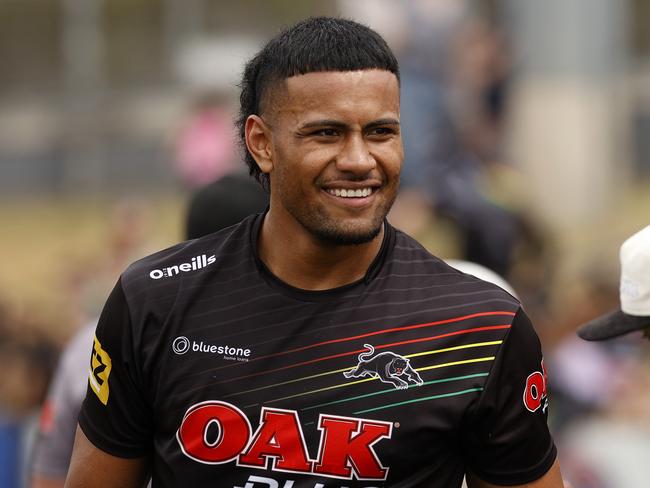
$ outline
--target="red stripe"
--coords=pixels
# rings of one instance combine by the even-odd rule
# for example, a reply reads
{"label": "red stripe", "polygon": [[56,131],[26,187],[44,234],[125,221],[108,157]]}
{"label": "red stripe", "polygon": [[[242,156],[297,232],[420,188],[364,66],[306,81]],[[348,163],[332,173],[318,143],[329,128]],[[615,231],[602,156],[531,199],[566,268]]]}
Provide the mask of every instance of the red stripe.
{"label": "red stripe", "polygon": [[[207,370],[196,374],[203,374],[208,371],[214,371],[235,366],[240,366],[255,361],[279,356],[302,351],[326,345],[350,341],[392,332],[396,332],[458,322],[465,320],[479,317],[505,315],[514,316],[515,312],[501,311],[493,311],[489,312],[482,312],[436,321],[408,326],[389,328],[391,329],[382,329],[368,333],[325,341],[308,345],[271,354],[256,357],[245,363],[235,363],[221,366]],[[439,337],[445,337],[444,335]]]}
{"label": "red stripe", "polygon": [[483,312],[454,318],[414,325],[384,329],[372,332],[344,338],[334,339],[292,349],[260,357],[255,359],[266,358],[305,350],[325,345],[336,343],[345,342],[386,333],[415,329],[437,325],[456,322],[468,319],[479,317],[497,315],[506,315],[515,316],[513,312],[498,311],[496,312]]}
{"label": "red stripe", "polygon": [[[210,385],[227,383],[238,380],[275,372],[315,363],[325,361],[331,359],[359,354],[367,350],[367,348],[322,357],[273,369],[258,372],[251,374],[228,379],[224,381],[213,383]],[[511,324],[503,325],[487,326],[447,333],[435,336],[415,339],[397,342],[376,346],[375,350],[407,344],[439,339],[447,337],[477,332],[493,330],[506,329],[511,327]],[[358,337],[364,337],[368,335],[374,335],[374,333],[360,336]],[[423,327],[425,324],[421,324]]]}

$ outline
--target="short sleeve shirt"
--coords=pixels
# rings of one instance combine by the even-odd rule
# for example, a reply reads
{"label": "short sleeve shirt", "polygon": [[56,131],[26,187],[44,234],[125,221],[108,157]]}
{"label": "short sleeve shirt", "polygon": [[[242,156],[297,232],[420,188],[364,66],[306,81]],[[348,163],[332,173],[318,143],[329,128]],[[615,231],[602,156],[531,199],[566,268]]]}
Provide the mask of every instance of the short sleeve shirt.
{"label": "short sleeve shirt", "polygon": [[224,231],[176,246],[135,263],[120,278],[105,307],[95,335],[88,392],[80,416],[80,427],[96,447],[119,457],[153,456],[153,486],[294,487],[456,487],[468,469],[494,484],[523,484],[541,477],[555,461],[556,451],[547,427],[546,377],[539,340],[518,301],[500,288],[455,270],[423,249],[417,242],[387,224],[381,249],[364,278],[352,284],[326,291],[299,290],[282,282],[267,269],[257,255],[257,237],[263,217],[258,215]]}

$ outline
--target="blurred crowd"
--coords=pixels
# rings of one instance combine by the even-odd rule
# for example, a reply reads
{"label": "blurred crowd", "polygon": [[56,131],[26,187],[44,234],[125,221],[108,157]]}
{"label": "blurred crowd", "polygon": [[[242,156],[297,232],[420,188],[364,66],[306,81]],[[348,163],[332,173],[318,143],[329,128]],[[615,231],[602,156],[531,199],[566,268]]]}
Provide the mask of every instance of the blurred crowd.
{"label": "blurred crowd", "polygon": [[[621,488],[645,486],[650,476],[647,459],[650,454],[650,346],[637,334],[606,343],[587,343],[575,336],[576,326],[618,305],[618,272],[614,258],[598,261],[570,287],[558,291],[558,249],[551,230],[527,210],[525,177],[505,151],[508,109],[514,72],[510,40],[498,23],[486,16],[469,15],[466,2],[404,2],[398,14],[386,18],[369,2],[343,2],[342,12],[371,24],[384,34],[397,53],[402,71],[402,121],[406,159],[400,195],[390,216],[393,225],[413,235],[441,257],[476,262],[498,273],[512,285],[530,315],[543,342],[551,386],[550,422],[558,445],[563,472],[574,488]],[[157,225],[147,197],[135,194],[114,200],[100,217],[110,223],[92,254],[102,259],[70,261],[61,283],[68,320],[63,336],[51,333],[62,326],[45,323],[48,319],[16,305],[0,296],[0,488],[29,487],[31,475],[57,478],[58,473],[38,470],[34,463],[34,443],[52,426],[52,404],[45,402],[53,375],[68,339],[93,324],[119,273],[134,260],[156,250],[161,242],[151,238]],[[222,227],[233,218],[233,208],[264,208],[266,200],[261,191],[251,190],[233,130],[236,87],[196,91],[186,101],[187,109],[166,147],[177,182],[174,195],[183,218],[166,244],[198,236]],[[648,224],[647,220],[632,223],[637,229]]]}

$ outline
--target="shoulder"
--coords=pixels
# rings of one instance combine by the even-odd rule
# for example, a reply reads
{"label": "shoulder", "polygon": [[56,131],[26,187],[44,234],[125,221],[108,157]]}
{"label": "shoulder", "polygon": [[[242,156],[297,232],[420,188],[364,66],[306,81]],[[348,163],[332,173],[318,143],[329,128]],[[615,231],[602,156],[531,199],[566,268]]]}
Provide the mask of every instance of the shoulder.
{"label": "shoulder", "polygon": [[389,260],[392,265],[398,268],[406,270],[410,269],[419,269],[430,274],[450,274],[455,276],[458,272],[449,266],[441,259],[431,253],[415,239],[409,235],[397,229],[393,229],[394,237],[394,243]]}
{"label": "shoulder", "polygon": [[446,259],[446,263],[452,267],[468,275],[471,275],[485,281],[496,285],[507,292],[511,295],[516,298],[517,294],[509,283],[501,275],[486,267],[477,263],[469,261],[454,259]]}
{"label": "shoulder", "polygon": [[165,317],[176,301],[180,292],[191,290],[197,290],[215,275],[224,273],[248,262],[247,259],[252,259],[251,246],[251,229],[257,216],[251,216],[238,224],[199,238],[179,243],[134,262],[120,276],[120,285],[132,319],[144,318],[144,314]]}
{"label": "shoulder", "polygon": [[180,279],[209,273],[216,263],[225,261],[234,254],[241,254],[250,244],[250,228],[255,216],[251,216],[238,224],[199,238],[182,242],[143,258],[130,265],[122,275],[121,280],[123,288],[126,294],[137,292],[144,288],[157,287],[167,285],[172,288],[179,283]]}
{"label": "shoulder", "polygon": [[446,261],[432,254],[412,237],[395,229],[395,242],[390,260],[391,272],[398,276],[404,276],[410,282],[433,286],[442,292],[450,294],[469,295],[483,295],[501,303],[514,312],[519,309],[520,304],[509,284],[500,276],[487,268],[470,262],[454,260]]}

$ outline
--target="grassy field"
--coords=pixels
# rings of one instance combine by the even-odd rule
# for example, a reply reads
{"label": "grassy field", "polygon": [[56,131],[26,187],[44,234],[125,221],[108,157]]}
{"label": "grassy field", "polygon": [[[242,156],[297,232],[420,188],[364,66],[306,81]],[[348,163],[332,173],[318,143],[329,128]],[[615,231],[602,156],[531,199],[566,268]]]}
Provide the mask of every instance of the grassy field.
{"label": "grassy field", "polygon": [[[32,327],[44,327],[55,336],[66,336],[75,327],[78,316],[73,296],[79,280],[105,282],[114,282],[119,272],[113,267],[121,265],[120,261],[136,259],[141,255],[170,245],[181,240],[183,214],[185,210],[185,200],[177,195],[119,201],[108,198],[73,197],[53,199],[36,199],[4,201],[0,206],[2,272],[0,274],[0,302],[5,302],[22,317],[27,316]],[[111,257],[112,250],[128,238],[139,242],[124,259]],[[129,228],[134,223],[140,230]],[[100,288],[111,286],[101,284]],[[140,232],[141,236],[133,235]]]}

